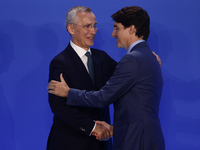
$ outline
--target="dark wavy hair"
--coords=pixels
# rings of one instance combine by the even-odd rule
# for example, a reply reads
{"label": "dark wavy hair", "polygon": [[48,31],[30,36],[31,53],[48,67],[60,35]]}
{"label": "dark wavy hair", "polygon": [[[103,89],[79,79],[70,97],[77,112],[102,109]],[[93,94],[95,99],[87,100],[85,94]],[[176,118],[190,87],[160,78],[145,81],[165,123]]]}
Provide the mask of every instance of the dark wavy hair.
{"label": "dark wavy hair", "polygon": [[149,36],[150,30],[149,26],[150,24],[150,18],[147,12],[140,7],[138,6],[131,6],[129,7],[125,7],[115,13],[111,16],[115,22],[120,23],[126,28],[132,26],[130,25],[134,25],[136,29],[136,34],[139,38],[143,36],[143,38],[146,42]]}

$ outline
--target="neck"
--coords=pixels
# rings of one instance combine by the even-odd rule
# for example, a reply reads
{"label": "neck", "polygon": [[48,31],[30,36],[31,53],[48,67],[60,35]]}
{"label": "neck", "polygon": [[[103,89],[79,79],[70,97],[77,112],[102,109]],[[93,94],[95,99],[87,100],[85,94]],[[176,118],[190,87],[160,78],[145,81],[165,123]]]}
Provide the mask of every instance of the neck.
{"label": "neck", "polygon": [[136,36],[131,39],[130,40],[128,46],[129,47],[125,47],[127,51],[131,44],[134,44],[132,43],[136,42],[140,40],[144,40],[141,38],[143,37],[139,38]]}
{"label": "neck", "polygon": [[87,51],[88,51],[90,47],[85,48],[87,47],[82,47],[75,41],[71,39],[71,42],[75,45]]}

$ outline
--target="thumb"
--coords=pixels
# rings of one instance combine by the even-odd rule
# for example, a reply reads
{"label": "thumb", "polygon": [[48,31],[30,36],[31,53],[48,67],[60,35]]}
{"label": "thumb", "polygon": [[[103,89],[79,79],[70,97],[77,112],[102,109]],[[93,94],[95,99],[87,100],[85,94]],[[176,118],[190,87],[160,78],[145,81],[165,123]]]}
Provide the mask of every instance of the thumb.
{"label": "thumb", "polygon": [[60,77],[61,82],[65,82],[64,77],[63,79],[63,74],[61,72]]}

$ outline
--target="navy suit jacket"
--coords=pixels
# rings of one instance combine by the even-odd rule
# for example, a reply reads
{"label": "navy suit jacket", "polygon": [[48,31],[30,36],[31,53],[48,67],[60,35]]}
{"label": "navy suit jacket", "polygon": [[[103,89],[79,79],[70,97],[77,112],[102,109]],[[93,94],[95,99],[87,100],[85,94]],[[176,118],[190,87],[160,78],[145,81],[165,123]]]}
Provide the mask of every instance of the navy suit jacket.
{"label": "navy suit jacket", "polygon": [[[83,107],[67,106],[65,102],[66,102],[66,98],[59,97],[49,93],[49,103],[52,111],[54,115],[53,122],[47,145],[48,150],[102,150],[108,149],[108,144],[111,148],[111,141],[107,142],[101,142],[96,140],[94,136],[89,136],[95,124],[93,120],[103,120],[109,123],[110,119],[109,112],[109,107],[102,109],[97,108]],[[81,60],[77,54],[69,44],[66,49],[59,54],[51,61],[50,65],[49,80],[55,80],[60,81],[60,74],[63,73],[63,76],[66,82],[70,87],[88,90],[99,90],[106,82],[110,78],[114,71],[117,63],[112,59],[103,51],[91,48],[92,56],[94,64],[94,69],[96,88],[95,88],[89,75],[84,65]]]}
{"label": "navy suit jacket", "polygon": [[155,56],[153,55],[151,50],[146,42],[142,42],[133,47],[130,53],[126,54],[122,58],[119,62],[113,75],[111,78],[101,90],[88,92],[74,89],[70,89],[67,101],[68,105],[88,106],[95,107],[99,107],[103,108],[107,106],[112,103],[114,103],[114,114],[113,149],[116,150],[164,150],[165,148],[164,140],[162,132],[158,115],[159,109],[159,105],[162,91],[163,81],[160,67]]}

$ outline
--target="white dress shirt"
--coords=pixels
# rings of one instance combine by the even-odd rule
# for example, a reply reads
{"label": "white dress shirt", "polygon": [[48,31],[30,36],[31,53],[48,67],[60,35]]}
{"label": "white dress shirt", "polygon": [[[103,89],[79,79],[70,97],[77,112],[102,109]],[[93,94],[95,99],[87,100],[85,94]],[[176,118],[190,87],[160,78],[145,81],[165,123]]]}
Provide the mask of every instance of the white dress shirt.
{"label": "white dress shirt", "polygon": [[[70,40],[70,44],[80,58],[85,66],[88,72],[88,70],[87,63],[88,59],[86,55],[85,55],[87,51],[84,49],[76,45],[71,41]],[[90,52],[91,55],[91,51],[89,47],[88,52]]]}

